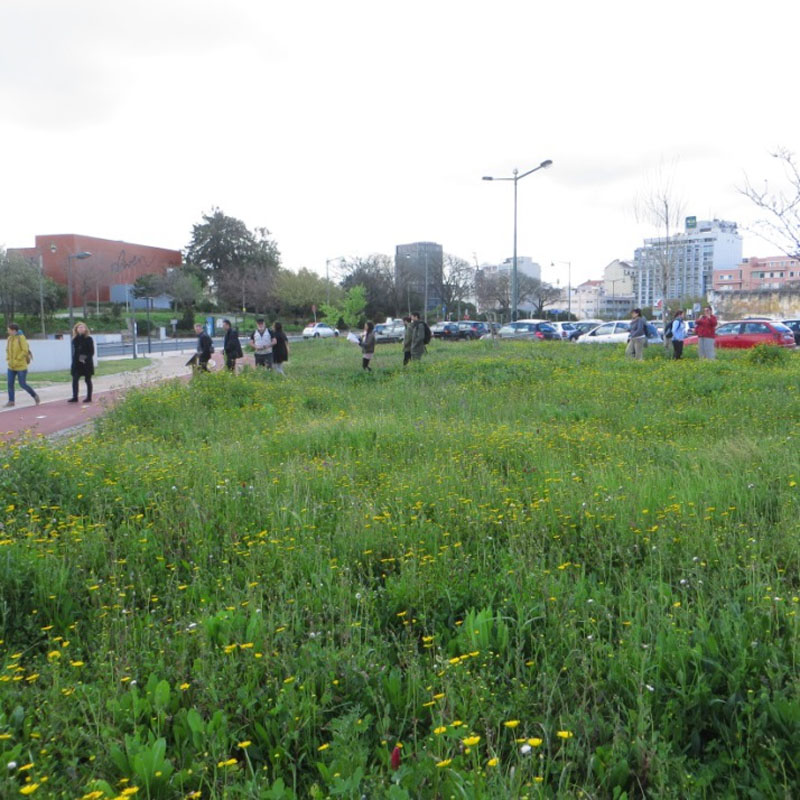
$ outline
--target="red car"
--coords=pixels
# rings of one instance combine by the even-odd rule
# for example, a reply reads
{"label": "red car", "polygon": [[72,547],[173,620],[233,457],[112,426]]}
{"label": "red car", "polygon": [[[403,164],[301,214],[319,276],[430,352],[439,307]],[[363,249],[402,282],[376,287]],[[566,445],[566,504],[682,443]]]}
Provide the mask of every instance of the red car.
{"label": "red car", "polygon": [[[790,348],[796,347],[794,335],[791,329],[782,323],[768,320],[743,320],[723,323],[716,328],[715,348],[751,348],[760,344],[768,344]],[[690,336],[685,339],[685,345],[696,345],[698,336]]]}

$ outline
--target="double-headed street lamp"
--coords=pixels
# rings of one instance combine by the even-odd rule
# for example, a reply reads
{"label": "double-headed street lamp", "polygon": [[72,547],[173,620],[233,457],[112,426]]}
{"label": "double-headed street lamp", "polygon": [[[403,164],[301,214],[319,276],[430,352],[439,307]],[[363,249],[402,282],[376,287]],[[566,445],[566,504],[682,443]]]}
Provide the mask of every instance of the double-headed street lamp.
{"label": "double-headed street lamp", "polygon": [[67,289],[68,293],[69,323],[71,331],[74,326],[73,305],[72,301],[73,299],[72,262],[74,260],[83,260],[92,256],[92,253],[85,251],[81,251],[75,254],[67,254],[68,266],[67,279],[68,285]]}
{"label": "double-headed street lamp", "polygon": [[519,174],[518,169],[515,168],[511,177],[500,177],[484,176],[482,180],[489,181],[497,180],[502,181],[514,181],[514,217],[513,240],[512,283],[512,295],[511,299],[512,303],[511,316],[512,321],[515,321],[517,317],[518,295],[517,249],[517,184],[519,180],[541,169],[549,168],[553,162],[549,159],[542,162],[536,167],[524,173]]}

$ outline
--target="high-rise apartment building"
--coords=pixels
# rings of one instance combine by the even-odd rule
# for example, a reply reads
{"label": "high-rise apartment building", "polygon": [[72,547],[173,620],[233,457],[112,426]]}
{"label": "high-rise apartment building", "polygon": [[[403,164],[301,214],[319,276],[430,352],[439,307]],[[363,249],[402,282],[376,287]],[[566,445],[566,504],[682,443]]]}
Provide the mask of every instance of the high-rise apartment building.
{"label": "high-rise apartment building", "polygon": [[415,305],[419,304],[420,310],[424,310],[425,300],[427,296],[427,311],[434,309],[442,305],[440,286],[443,267],[443,246],[433,242],[417,242],[396,246],[395,265],[395,277],[397,286],[408,295],[410,304],[412,297]]}
{"label": "high-rise apartment building", "polygon": [[[740,264],[742,257],[742,238],[738,232],[736,223],[720,220],[698,221],[696,217],[686,217],[684,231],[669,237],[646,239],[643,246],[636,249],[634,258],[636,303],[640,307],[653,306],[663,299],[668,301],[673,299],[705,296],[712,288],[712,277],[715,270],[733,268]],[[669,265],[666,290],[662,285],[662,270],[665,263]]]}

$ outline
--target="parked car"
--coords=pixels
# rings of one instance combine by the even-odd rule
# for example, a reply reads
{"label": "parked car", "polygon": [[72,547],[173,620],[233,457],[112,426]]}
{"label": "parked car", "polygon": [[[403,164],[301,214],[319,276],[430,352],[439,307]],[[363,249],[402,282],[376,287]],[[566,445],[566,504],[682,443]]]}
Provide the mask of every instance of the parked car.
{"label": "parked car", "polygon": [[520,320],[502,326],[498,332],[499,338],[538,340],[556,340],[560,338],[558,333],[549,323],[539,320]]}
{"label": "parked car", "polygon": [[383,343],[402,342],[405,334],[405,325],[400,319],[377,324],[374,328],[376,343]]}
{"label": "parked car", "polygon": [[[763,320],[742,320],[726,322],[718,326],[716,330],[715,348],[723,348],[744,349],[753,347],[759,344],[768,344],[790,348],[797,347],[794,332],[786,325],[780,322]],[[690,336],[685,339],[684,345],[696,345],[698,336]]]}
{"label": "parked car", "polygon": [[555,321],[549,323],[557,332],[562,340],[568,340],[569,336],[576,328],[576,323],[568,321],[564,322]]}
{"label": "parked car", "polygon": [[454,322],[439,322],[431,327],[431,331],[434,338],[445,340],[456,340],[466,338],[460,329],[458,323]]}
{"label": "parked car", "polygon": [[[599,325],[578,339],[578,343],[615,343],[626,342],[629,336],[630,324],[630,320],[616,320]],[[657,344],[663,341],[661,337],[653,324],[648,322],[648,331],[647,342],[650,344]]]}
{"label": "parked car", "polygon": [[582,336],[602,324],[604,321],[597,319],[590,319],[586,320],[581,320],[571,324],[575,326],[568,336],[569,341],[577,341]]}
{"label": "parked car", "polygon": [[303,339],[314,338],[318,338],[337,337],[339,334],[338,330],[325,323],[319,322],[309,324],[303,329],[302,333]]}
{"label": "parked car", "polygon": [[800,347],[800,319],[786,319],[782,320],[782,324],[786,325],[793,332],[796,344]]}
{"label": "parked car", "polygon": [[457,323],[459,330],[463,333],[463,338],[470,339],[477,339],[490,332],[489,325],[485,322],[464,320]]}

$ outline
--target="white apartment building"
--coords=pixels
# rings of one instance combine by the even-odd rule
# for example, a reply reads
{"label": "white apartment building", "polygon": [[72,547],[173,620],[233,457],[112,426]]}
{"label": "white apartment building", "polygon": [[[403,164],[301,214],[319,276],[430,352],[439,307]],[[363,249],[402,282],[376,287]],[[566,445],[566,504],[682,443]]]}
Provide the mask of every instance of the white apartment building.
{"label": "white apartment building", "polygon": [[[684,231],[669,237],[646,239],[643,246],[636,249],[634,259],[634,291],[637,307],[655,306],[663,299],[669,300],[678,298],[703,297],[712,289],[713,270],[736,268],[742,261],[742,238],[738,232],[736,223],[716,219],[709,221],[699,221],[694,216],[686,218]],[[671,266],[666,293],[661,285],[662,265],[666,259]]]}

